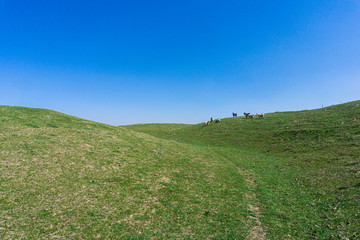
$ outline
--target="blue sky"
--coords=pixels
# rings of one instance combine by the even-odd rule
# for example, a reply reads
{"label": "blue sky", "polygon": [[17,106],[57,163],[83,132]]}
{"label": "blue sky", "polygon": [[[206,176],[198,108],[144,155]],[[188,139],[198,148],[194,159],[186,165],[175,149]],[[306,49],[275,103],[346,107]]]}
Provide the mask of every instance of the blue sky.
{"label": "blue sky", "polygon": [[243,0],[231,1],[106,1],[34,1],[0,0],[0,104],[51,109],[90,120],[117,125],[155,122],[196,123],[204,121],[211,117],[230,117],[232,112],[267,112],[310,109],[360,99],[360,2],[356,0],[312,1],[248,1]]}

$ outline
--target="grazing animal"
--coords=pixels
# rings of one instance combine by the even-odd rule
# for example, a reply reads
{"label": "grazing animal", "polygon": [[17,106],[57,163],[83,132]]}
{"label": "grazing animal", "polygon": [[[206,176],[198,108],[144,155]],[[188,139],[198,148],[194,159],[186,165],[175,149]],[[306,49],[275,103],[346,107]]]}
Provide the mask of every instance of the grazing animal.
{"label": "grazing animal", "polygon": [[264,114],[262,113],[258,113],[255,115],[259,117],[257,118],[264,118]]}
{"label": "grazing animal", "polygon": [[219,123],[220,122],[220,118],[219,118],[214,121],[217,123]]}
{"label": "grazing animal", "polygon": [[209,125],[210,121],[206,121],[205,124],[205,125]]}
{"label": "grazing animal", "polygon": [[212,116],[210,119],[210,122],[213,122],[214,120]]}
{"label": "grazing animal", "polygon": [[253,120],[254,116],[253,114],[249,114],[248,116],[251,120],[252,118]]}
{"label": "grazing animal", "polygon": [[235,112],[232,113],[233,117],[237,117],[237,113],[233,113]]}
{"label": "grazing animal", "polygon": [[250,114],[251,113],[248,113],[244,112],[245,117],[248,118]]}

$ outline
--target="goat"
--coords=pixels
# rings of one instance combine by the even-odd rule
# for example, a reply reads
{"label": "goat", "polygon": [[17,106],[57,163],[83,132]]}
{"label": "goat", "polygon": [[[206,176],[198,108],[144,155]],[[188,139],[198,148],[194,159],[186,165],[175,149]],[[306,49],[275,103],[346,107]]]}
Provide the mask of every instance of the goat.
{"label": "goat", "polygon": [[205,125],[209,125],[210,121],[206,121],[205,124]]}
{"label": "goat", "polygon": [[212,116],[210,119],[210,122],[213,122],[214,120]]}
{"label": "goat", "polygon": [[259,117],[257,118],[264,118],[264,114],[262,113],[258,113],[255,115]]}
{"label": "goat", "polygon": [[233,113],[235,112],[232,113],[233,117],[237,117],[237,113]]}
{"label": "goat", "polygon": [[248,118],[250,114],[251,113],[248,113],[244,112],[245,117]]}
{"label": "goat", "polygon": [[253,120],[254,116],[253,114],[249,114],[248,116],[251,120],[252,118]]}
{"label": "goat", "polygon": [[219,123],[220,122],[220,118],[219,118],[214,121],[217,123]]}

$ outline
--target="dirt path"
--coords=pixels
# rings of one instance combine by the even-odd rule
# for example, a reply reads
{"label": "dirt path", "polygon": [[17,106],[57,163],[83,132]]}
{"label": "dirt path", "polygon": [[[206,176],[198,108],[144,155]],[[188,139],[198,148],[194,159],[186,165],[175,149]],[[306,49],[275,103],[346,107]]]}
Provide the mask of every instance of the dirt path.
{"label": "dirt path", "polygon": [[245,179],[249,185],[250,190],[251,192],[250,193],[245,195],[245,199],[249,202],[249,208],[252,213],[252,216],[250,216],[251,221],[249,223],[251,226],[249,231],[250,235],[250,239],[257,239],[261,240],[266,239],[266,235],[263,227],[260,221],[260,212],[259,203],[256,195],[253,190],[255,190],[257,186],[254,178],[248,170],[241,168],[238,167],[238,171],[244,176],[245,176]]}

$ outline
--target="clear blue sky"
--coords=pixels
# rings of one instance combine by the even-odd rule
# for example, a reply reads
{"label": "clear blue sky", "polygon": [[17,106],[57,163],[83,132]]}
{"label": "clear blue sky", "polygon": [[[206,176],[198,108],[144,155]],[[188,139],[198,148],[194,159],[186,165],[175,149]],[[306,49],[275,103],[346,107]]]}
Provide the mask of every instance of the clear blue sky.
{"label": "clear blue sky", "polygon": [[68,114],[92,120],[116,125],[155,122],[196,123],[204,121],[211,117],[230,117],[232,112],[267,112],[309,109],[360,99],[360,2],[356,0],[251,1],[247,0],[223,1],[175,1],[135,1],[96,1],[0,0],[0,104],[52,109]]}

